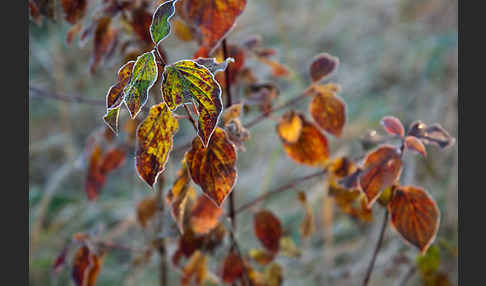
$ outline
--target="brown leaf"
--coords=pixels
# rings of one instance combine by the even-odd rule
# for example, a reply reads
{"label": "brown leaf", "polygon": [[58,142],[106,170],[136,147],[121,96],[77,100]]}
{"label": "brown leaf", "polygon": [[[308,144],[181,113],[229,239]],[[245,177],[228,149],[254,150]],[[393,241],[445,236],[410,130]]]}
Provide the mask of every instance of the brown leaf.
{"label": "brown leaf", "polygon": [[334,72],[337,68],[339,64],[339,59],[330,55],[327,53],[322,53],[316,56],[315,56],[311,64],[310,69],[310,74],[313,82],[316,82],[328,76]]}
{"label": "brown leaf", "polygon": [[416,137],[420,139],[424,144],[430,144],[438,146],[442,149],[452,146],[455,142],[455,138],[449,135],[447,131],[438,124],[432,124],[430,127],[420,121],[414,121],[410,126],[407,135]]}
{"label": "brown leaf", "polygon": [[254,230],[257,237],[266,249],[273,253],[277,253],[279,249],[280,241],[282,234],[282,230],[280,222],[278,218],[274,214],[269,211],[265,210],[261,210],[254,215]]}
{"label": "brown leaf", "polygon": [[94,253],[86,246],[82,246],[77,252],[74,259],[72,272],[71,274],[72,278],[77,286],[94,286],[100,270],[102,261],[100,257],[95,253]]}
{"label": "brown leaf", "polygon": [[102,174],[106,174],[118,168],[124,164],[126,156],[126,152],[124,148],[118,147],[114,147],[106,152],[103,157],[100,166],[100,171]]}
{"label": "brown leaf", "polygon": [[426,151],[425,147],[421,141],[417,138],[413,136],[407,136],[404,141],[405,147],[406,148],[410,150],[413,150],[423,155],[423,157],[426,157]]}
{"label": "brown leaf", "polygon": [[299,200],[303,206],[305,210],[305,214],[303,219],[300,225],[300,231],[302,239],[304,239],[309,238],[314,231],[314,218],[312,206],[307,202],[306,196],[304,192],[299,192]]}
{"label": "brown leaf", "polygon": [[239,117],[240,117],[243,105],[244,104],[240,103],[238,104],[234,104],[229,107],[223,112],[222,117],[223,124],[224,126],[228,125],[231,121]]}
{"label": "brown leaf", "polygon": [[439,210],[435,202],[427,193],[424,189],[414,186],[400,186],[395,190],[392,198],[388,206],[391,216],[391,222],[393,226],[402,236],[406,241],[419,248],[422,254],[426,252],[429,246],[434,240],[439,226],[440,218]]}
{"label": "brown leaf", "polygon": [[87,195],[89,200],[94,200],[98,197],[100,190],[104,184],[106,179],[105,174],[101,173],[100,168],[99,168],[102,158],[102,150],[100,144],[95,144],[91,152],[89,159],[88,168],[85,186],[85,191]]}
{"label": "brown leaf", "polygon": [[[294,143],[288,143],[282,137],[281,139],[284,149],[289,157],[298,163],[310,166],[324,166],[328,161],[330,152],[327,139],[319,130],[315,125],[307,121],[304,116],[299,114],[302,122],[302,128],[298,140]],[[287,116],[285,113],[282,117]]]}
{"label": "brown leaf", "polygon": [[401,157],[395,147],[388,145],[382,145],[368,154],[365,159],[364,170],[359,181],[361,187],[366,196],[368,204],[367,204],[369,208],[379,196],[383,190],[391,186],[400,176],[402,164]]}
{"label": "brown leaf", "polygon": [[61,0],[61,2],[65,15],[65,17],[66,21],[72,24],[76,24],[79,20],[83,18],[86,12],[87,4],[88,0]]}
{"label": "brown leaf", "polygon": [[234,282],[242,277],[244,272],[244,267],[242,259],[235,251],[231,251],[226,257],[223,262],[222,271],[222,278],[223,282],[230,284],[234,283]]}
{"label": "brown leaf", "polygon": [[257,59],[268,66],[272,69],[272,75],[276,77],[285,77],[290,75],[291,73],[289,69],[284,65],[274,60],[271,60],[265,57],[257,57]]}
{"label": "brown leaf", "polygon": [[209,54],[218,45],[221,40],[231,29],[234,25],[237,17],[242,13],[246,5],[246,0],[185,0],[185,9],[187,21],[197,28],[200,36],[200,44]]}
{"label": "brown leaf", "polygon": [[90,68],[91,72],[94,73],[98,66],[102,63],[106,56],[114,47],[118,33],[118,30],[112,28],[110,24],[111,24],[111,17],[104,17],[97,20],[97,22],[94,37],[94,46],[93,55],[91,59]]}
{"label": "brown leaf", "polygon": [[403,125],[399,119],[395,117],[391,116],[385,116],[381,121],[382,126],[384,127],[385,131],[392,135],[394,135],[402,137],[404,136],[405,132]]}
{"label": "brown leaf", "polygon": [[185,158],[192,180],[201,187],[202,191],[219,207],[220,207],[229,193],[231,192],[236,181],[237,174],[236,165],[236,151],[235,147],[228,138],[225,131],[217,126],[212,136],[206,149],[199,138],[195,138],[192,143],[192,148],[185,154]]}
{"label": "brown leaf", "polygon": [[154,215],[158,209],[156,197],[154,196],[150,196],[140,201],[137,205],[137,219],[141,226],[145,228],[147,225],[149,221]]}
{"label": "brown leaf", "polygon": [[132,19],[130,23],[133,29],[137,35],[139,39],[148,45],[153,45],[152,39],[150,33],[150,27],[152,23],[152,14],[145,10],[143,5],[139,8],[132,10]]}
{"label": "brown leaf", "polygon": [[182,273],[181,281],[181,285],[185,286],[194,285],[190,282],[194,281],[195,285],[201,285],[205,280],[208,272],[207,265],[207,258],[204,254],[197,250],[191,257],[185,266]]}
{"label": "brown leaf", "polygon": [[279,122],[276,127],[278,135],[279,135],[282,141],[289,143],[293,143],[297,142],[301,135],[303,127],[303,123],[301,117],[295,111],[291,110],[292,111],[287,112],[280,118]]}
{"label": "brown leaf", "polygon": [[190,218],[191,226],[196,234],[205,234],[212,230],[218,225],[219,219],[223,212],[223,210],[215,205],[206,195],[200,195],[199,197],[193,206],[191,211]]}
{"label": "brown leaf", "polygon": [[246,92],[247,100],[246,105],[259,105],[264,113],[267,115],[269,114],[272,107],[272,102],[276,99],[280,92],[277,86],[271,83],[252,83],[247,87]]}
{"label": "brown leaf", "polygon": [[175,220],[180,232],[183,233],[184,229],[183,225],[186,206],[190,193],[194,191],[190,185],[190,179],[188,171],[186,165],[184,160],[183,165],[181,169],[178,171],[176,180],[175,180],[172,188],[168,192],[166,198],[167,203],[171,206],[171,214],[174,219]]}
{"label": "brown leaf", "polygon": [[[309,112],[312,117],[319,127],[335,136],[340,137],[343,128],[346,122],[346,105],[340,97],[336,95],[335,89],[335,85],[331,84],[326,86],[320,86],[314,87],[314,92],[315,94],[309,106]],[[338,86],[336,90],[340,90]]]}

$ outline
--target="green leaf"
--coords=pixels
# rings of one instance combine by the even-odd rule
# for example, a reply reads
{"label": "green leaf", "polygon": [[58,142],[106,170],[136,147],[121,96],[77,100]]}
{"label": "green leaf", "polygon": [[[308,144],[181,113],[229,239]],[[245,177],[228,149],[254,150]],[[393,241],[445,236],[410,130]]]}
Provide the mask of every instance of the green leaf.
{"label": "green leaf", "polygon": [[109,126],[112,131],[116,134],[118,133],[118,121],[120,108],[120,104],[119,106],[111,109],[108,109],[106,114],[104,115],[103,119],[105,123]]}
{"label": "green leaf", "polygon": [[165,65],[163,76],[162,91],[164,100],[170,109],[174,110],[180,105],[192,99],[198,103],[199,120],[198,121],[198,134],[204,146],[207,146],[216,126],[222,111],[221,88],[208,68],[191,60],[182,60],[170,65]]}
{"label": "green leaf", "polygon": [[153,42],[157,45],[170,34],[170,26],[169,19],[175,14],[175,9],[174,5],[177,0],[172,0],[163,3],[158,7],[153,16],[152,23],[150,27],[150,32]]}
{"label": "green leaf", "polygon": [[155,58],[154,51],[145,53],[138,57],[134,65],[130,81],[124,89],[124,100],[132,119],[134,119],[148,99],[148,93],[150,89],[156,81],[158,72]]}

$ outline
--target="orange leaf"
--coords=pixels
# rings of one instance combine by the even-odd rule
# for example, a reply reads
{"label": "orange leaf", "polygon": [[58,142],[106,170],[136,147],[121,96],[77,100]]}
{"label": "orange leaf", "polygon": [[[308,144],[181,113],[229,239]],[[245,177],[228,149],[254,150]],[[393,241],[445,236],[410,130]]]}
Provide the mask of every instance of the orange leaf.
{"label": "orange leaf", "polygon": [[322,53],[316,56],[315,56],[311,64],[310,69],[310,74],[313,82],[316,82],[330,75],[334,71],[336,70],[339,64],[339,59],[330,55],[326,53]]}
{"label": "orange leaf", "polygon": [[86,11],[87,5],[87,0],[62,0],[61,3],[65,14],[65,18],[67,22],[73,24],[77,23],[80,19],[84,17]]}
{"label": "orange leaf", "polygon": [[433,199],[429,196],[425,190],[419,187],[411,186],[401,186],[396,189],[390,202],[388,208],[391,214],[391,222],[393,226],[402,236],[406,241],[419,248],[423,255],[426,251],[435,238],[439,226],[440,218],[439,210]]}
{"label": "orange leaf", "polygon": [[197,28],[200,35],[200,45],[210,53],[218,45],[221,40],[231,29],[234,25],[237,17],[242,13],[246,5],[246,0],[185,0],[185,10],[188,22]]}
{"label": "orange leaf", "polygon": [[197,250],[191,257],[184,268],[181,279],[181,285],[195,285],[190,282],[194,281],[196,285],[201,285],[205,281],[207,274],[207,258],[204,254]]}
{"label": "orange leaf", "polygon": [[93,55],[91,59],[90,69],[93,74],[97,68],[102,62],[105,58],[105,57],[114,47],[118,33],[118,30],[113,29],[110,24],[112,19],[109,17],[103,17],[105,18],[100,18],[97,22],[94,37],[94,48]]}
{"label": "orange leaf", "polygon": [[[330,152],[327,139],[319,130],[315,125],[307,121],[303,115],[299,115],[302,122],[302,128],[298,140],[294,143],[288,143],[281,137],[284,150],[287,152],[288,156],[298,163],[310,166],[323,166],[328,161]],[[282,117],[288,116],[286,113]]]}
{"label": "orange leaf", "polygon": [[145,228],[147,225],[149,220],[153,217],[157,210],[157,201],[155,196],[150,196],[140,201],[137,205],[137,219],[141,226]]}
{"label": "orange leaf", "polygon": [[291,111],[286,113],[281,117],[277,126],[277,132],[280,137],[284,142],[291,143],[295,143],[300,137],[303,125],[301,117],[295,111]]}
{"label": "orange leaf", "polygon": [[184,228],[183,225],[183,221],[185,213],[186,206],[189,196],[190,192],[194,190],[192,188],[190,185],[190,179],[188,171],[184,160],[183,165],[181,169],[178,171],[177,176],[172,188],[168,192],[166,198],[167,203],[171,206],[171,214],[175,221],[181,233],[183,233]]}
{"label": "orange leaf", "polygon": [[254,215],[254,230],[257,237],[266,249],[273,253],[277,253],[279,249],[280,239],[282,235],[282,231],[280,222],[278,218],[274,214],[269,211],[265,210],[261,210]]}
{"label": "orange leaf", "polygon": [[206,149],[200,139],[196,137],[192,143],[192,147],[185,155],[185,159],[192,179],[202,190],[219,208],[227,196],[232,190],[237,178],[236,161],[236,151],[235,147],[228,138],[225,131],[217,126],[212,136]]}
{"label": "orange leaf", "polygon": [[405,132],[404,128],[401,122],[398,118],[391,116],[385,116],[381,121],[382,126],[384,127],[385,131],[392,135],[396,135],[402,137],[404,136]]}
{"label": "orange leaf", "polygon": [[218,224],[219,218],[222,214],[223,210],[215,205],[207,196],[201,195],[197,200],[191,210],[190,219],[192,228],[196,234],[205,234],[216,227]]}
{"label": "orange leaf", "polygon": [[397,150],[393,146],[387,145],[383,145],[371,152],[366,156],[364,165],[365,169],[362,174],[359,181],[361,187],[366,196],[369,208],[379,196],[383,190],[391,186],[400,176],[402,164],[401,157]]}
{"label": "orange leaf", "polygon": [[346,122],[346,105],[341,98],[336,95],[333,89],[326,86],[319,86],[314,88],[315,94],[309,106],[309,112],[319,127],[335,136],[339,137]]}
{"label": "orange leaf", "polygon": [[255,249],[251,249],[249,252],[249,256],[259,264],[262,265],[266,265],[272,261],[275,257],[275,253],[271,253],[266,251],[266,250]]}
{"label": "orange leaf", "polygon": [[117,148],[113,148],[105,153],[101,162],[100,167],[100,172],[104,174],[106,174],[120,167],[125,161],[126,156],[126,152],[123,148],[119,147],[115,147]]}
{"label": "orange leaf", "polygon": [[244,272],[244,268],[242,259],[236,252],[232,251],[226,256],[226,257],[223,262],[222,273],[222,278],[223,282],[231,284],[235,282],[235,280],[240,279],[242,276]]}
{"label": "orange leaf", "polygon": [[410,150],[413,150],[421,154],[425,157],[427,156],[425,147],[421,141],[415,137],[413,136],[407,136],[405,139],[404,143],[406,148]]}
{"label": "orange leaf", "polygon": [[90,249],[86,246],[82,246],[77,252],[74,259],[72,273],[71,272],[72,278],[77,286],[91,286],[95,285],[97,277],[101,268],[101,258],[96,254],[90,251]]}
{"label": "orange leaf", "polygon": [[89,200],[93,200],[97,198],[99,194],[100,190],[104,184],[106,179],[104,174],[100,172],[100,167],[99,169],[102,154],[102,150],[99,144],[95,144],[92,150],[89,160],[88,170],[85,187],[85,191],[87,195]]}

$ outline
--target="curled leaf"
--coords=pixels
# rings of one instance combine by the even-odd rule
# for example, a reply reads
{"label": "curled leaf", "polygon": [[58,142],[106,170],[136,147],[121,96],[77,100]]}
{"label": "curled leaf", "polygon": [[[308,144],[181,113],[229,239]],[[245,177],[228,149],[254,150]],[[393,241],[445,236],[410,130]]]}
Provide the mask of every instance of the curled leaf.
{"label": "curled leaf", "polygon": [[295,143],[300,138],[302,129],[303,127],[303,123],[301,117],[296,112],[292,111],[285,113],[280,119],[277,125],[277,132],[283,142],[284,141],[290,143]]}
{"label": "curled leaf", "polygon": [[200,38],[200,43],[203,49],[210,53],[219,43],[231,29],[234,25],[237,17],[242,13],[246,5],[246,0],[185,0],[185,10],[187,14],[187,21],[197,28]]}
{"label": "curled leaf", "polygon": [[387,145],[382,145],[368,154],[365,159],[364,167],[365,169],[361,175],[359,182],[361,187],[367,198],[368,206],[371,206],[380,195],[383,190],[389,187],[399,178],[402,165],[401,157],[397,150],[393,146]]}
{"label": "curled leaf", "polygon": [[[286,142],[281,136],[283,147],[289,157],[298,163],[310,166],[322,166],[326,164],[329,158],[330,153],[327,139],[318,129],[315,125],[307,121],[303,115],[299,115],[302,122],[302,127],[298,140],[293,143]],[[283,117],[287,115],[284,114]]]}
{"label": "curled leaf", "polygon": [[148,99],[148,92],[155,82],[157,78],[158,71],[155,59],[154,51],[145,53],[138,57],[133,66],[132,72],[130,80],[123,90],[124,97],[124,101],[130,113],[132,119],[134,119]]}
{"label": "curled leaf", "polygon": [[410,126],[407,135],[416,137],[420,139],[424,144],[430,144],[435,145],[443,149],[452,146],[455,142],[455,138],[449,135],[447,131],[438,124],[433,124],[429,126],[420,121],[414,121]]}
{"label": "curled leaf", "polygon": [[173,135],[178,129],[178,121],[175,119],[165,103],[161,103],[151,107],[149,114],[141,124],[137,130],[137,138],[136,163],[137,171],[141,178],[152,188],[158,175],[163,172],[173,146]]}
{"label": "curled leaf", "polygon": [[223,210],[215,205],[207,196],[201,195],[197,200],[192,208],[190,216],[190,220],[191,226],[193,230],[196,234],[205,234],[212,230],[218,225],[219,219],[223,212]]}
{"label": "curled leaf", "polygon": [[217,127],[206,149],[199,138],[195,138],[192,143],[192,148],[185,154],[185,158],[189,172],[193,181],[200,186],[202,190],[216,205],[220,207],[227,196],[231,192],[236,181],[237,174],[236,167],[236,151],[234,146],[228,138],[225,131]]}
{"label": "curled leaf", "polygon": [[280,239],[282,235],[282,230],[281,226],[280,221],[274,214],[269,211],[265,210],[261,210],[254,215],[254,230],[257,237],[265,248],[271,252],[276,254],[279,250],[280,244]]}
{"label": "curled leaf", "polygon": [[[319,127],[335,136],[339,137],[346,122],[346,105],[341,98],[337,96],[333,88],[334,84],[330,86],[320,86],[314,87],[315,94],[309,106],[309,112],[312,117]],[[340,90],[338,86],[336,90]]]}
{"label": "curled leaf", "polygon": [[158,7],[153,15],[152,22],[150,28],[150,34],[153,42],[157,45],[170,34],[170,26],[169,19],[174,15],[175,11],[175,2],[178,0],[171,0],[163,3]]}
{"label": "curled leaf", "polygon": [[172,111],[173,110],[191,98],[197,102],[199,115],[198,124],[198,134],[202,141],[206,147],[216,126],[222,110],[221,91],[219,84],[215,81],[214,76],[206,67],[190,60],[182,60],[170,65],[166,65],[164,70],[163,77],[162,89],[164,100]]}
{"label": "curled leaf", "polygon": [[101,259],[97,254],[93,252],[86,246],[82,246],[76,253],[74,260],[72,269],[71,276],[77,286],[94,286],[96,282],[99,272],[101,268]]}
{"label": "curled leaf", "polygon": [[327,53],[322,53],[316,56],[315,56],[311,64],[310,69],[310,74],[313,82],[316,82],[332,74],[332,72],[336,70],[339,64],[339,59],[330,55]]}
{"label": "curled leaf", "polygon": [[208,273],[207,258],[201,251],[195,251],[185,266],[182,272],[181,285],[185,286],[194,285],[191,281],[195,281],[195,285],[201,285],[206,279]]}
{"label": "curled leaf", "polygon": [[88,0],[62,0],[61,2],[65,15],[65,17],[66,21],[72,24],[76,24],[79,20],[83,18],[86,12],[87,4]]}
{"label": "curled leaf", "polygon": [[196,62],[201,65],[205,66],[212,74],[216,74],[216,73],[221,71],[225,71],[229,63],[234,62],[234,58],[228,58],[223,61],[224,62],[218,63],[215,58],[203,58],[199,57],[201,58],[196,59]]}
{"label": "curled leaf", "polygon": [[394,135],[402,137],[404,136],[405,132],[404,128],[401,122],[398,118],[391,116],[385,116],[381,121],[382,126],[384,127],[385,131],[392,135]]}
{"label": "curled leaf", "polygon": [[406,148],[410,150],[413,150],[421,154],[422,154],[422,156],[426,157],[426,151],[425,147],[421,141],[417,138],[413,136],[407,136],[404,141],[405,147]]}
{"label": "curled leaf", "polygon": [[434,200],[422,188],[413,186],[400,186],[395,190],[392,198],[388,206],[391,216],[391,222],[393,226],[403,237],[408,242],[420,249],[423,255],[435,238],[439,226],[440,218],[439,210]]}

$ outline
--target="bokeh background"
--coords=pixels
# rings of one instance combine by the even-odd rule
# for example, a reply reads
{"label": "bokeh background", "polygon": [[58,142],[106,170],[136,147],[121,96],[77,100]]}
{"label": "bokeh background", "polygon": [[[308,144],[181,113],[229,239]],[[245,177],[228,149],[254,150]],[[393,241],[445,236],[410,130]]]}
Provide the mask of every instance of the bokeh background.
{"label": "bokeh background", "polygon": [[[276,83],[280,88],[278,103],[293,98],[309,85],[308,67],[313,56],[321,52],[328,52],[340,59],[340,68],[330,79],[343,87],[340,95],[347,104],[348,121],[341,139],[330,138],[332,154],[351,155],[364,154],[362,138],[370,130],[382,131],[379,122],[384,115],[393,115],[401,119],[406,126],[417,119],[429,124],[437,122],[457,138],[458,58],[458,2],[448,0],[376,0],[368,1],[346,0],[248,0],[247,6],[228,38],[229,43],[240,43],[254,34],[262,35],[264,46],[278,50],[277,60],[291,69],[293,75],[288,78],[273,78],[267,67],[249,59],[247,63],[261,79]],[[104,99],[109,86],[113,84],[118,67],[123,64],[122,56],[116,55],[93,74],[88,71],[92,44],[81,47],[75,42],[69,46],[64,43],[69,25],[61,20],[59,7],[56,21],[46,20],[39,26],[31,22],[29,29],[29,230],[30,241],[29,276],[31,285],[73,285],[67,269],[53,280],[50,269],[55,258],[75,232],[96,232],[115,236],[118,243],[141,249],[147,242],[147,235],[134,220],[135,205],[151,192],[138,177],[134,168],[134,155],[130,154],[124,166],[110,175],[97,202],[89,203],[83,190],[87,166],[83,153],[87,138],[95,129],[103,127]],[[295,190],[305,191],[314,211],[316,231],[308,241],[300,240],[299,225],[304,213],[295,191],[288,191],[256,206],[270,209],[281,219],[286,234],[291,236],[302,253],[300,258],[277,257],[277,262],[284,267],[284,285],[360,285],[378,236],[383,210],[375,205],[372,224],[358,224],[324,199],[324,179],[314,179],[297,186]],[[423,186],[436,199],[442,214],[439,232],[435,243],[441,250],[440,270],[447,274],[451,283],[457,286],[458,196],[458,150],[457,145],[444,151],[431,147],[426,158],[406,154],[402,183]],[[297,165],[286,156],[275,132],[277,113],[251,130],[251,139],[245,143],[246,151],[238,154],[238,180],[235,189],[235,199],[238,206],[297,177],[314,172],[312,168]],[[369,285],[398,285],[409,270],[414,267],[417,251],[402,241],[399,235],[388,229]],[[106,257],[96,285],[158,285],[158,258],[155,254],[144,267],[132,267],[133,256],[125,251],[112,251]],[[258,247],[252,228],[252,209],[238,216],[237,238],[243,251]],[[191,57],[198,47],[194,42],[184,43],[170,36],[165,46],[170,62]],[[182,154],[174,154],[168,164],[165,182],[170,185],[176,174]],[[184,121],[174,142],[188,142],[193,134],[192,127]],[[52,94],[87,99],[82,102],[52,99]],[[224,254],[221,250],[211,261],[211,267],[215,272]],[[179,285],[179,272],[175,270],[168,273],[172,285]],[[415,273],[406,285],[421,285],[420,277]],[[307,102],[302,102],[295,109],[306,110]],[[249,114],[243,121],[253,118],[257,114]],[[331,213],[332,222],[323,221]],[[175,250],[173,242],[168,254]]]}

